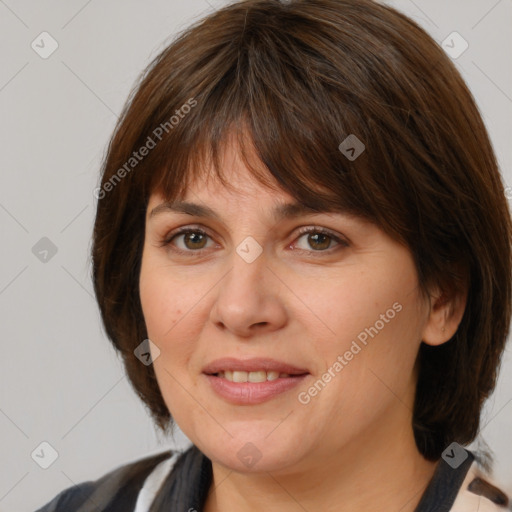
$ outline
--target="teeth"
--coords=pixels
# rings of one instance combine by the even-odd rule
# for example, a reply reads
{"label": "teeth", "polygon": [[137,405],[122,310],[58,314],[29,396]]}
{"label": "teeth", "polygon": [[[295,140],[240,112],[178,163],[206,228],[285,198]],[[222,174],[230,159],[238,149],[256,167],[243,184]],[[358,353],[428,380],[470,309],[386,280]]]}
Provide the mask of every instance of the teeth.
{"label": "teeth", "polygon": [[227,370],[225,371],[218,372],[218,376],[232,382],[241,383],[247,382],[258,383],[262,382],[275,380],[279,378],[286,378],[291,376],[286,373],[280,373],[276,371],[263,371],[265,370],[247,372],[245,371],[233,371]]}
{"label": "teeth", "polygon": [[265,382],[267,379],[267,375],[265,371],[257,371],[255,372],[249,372],[248,375],[248,381],[251,382]]}
{"label": "teeth", "polygon": [[233,371],[233,382],[241,383],[242,382],[247,382],[248,378],[248,373],[244,371]]}

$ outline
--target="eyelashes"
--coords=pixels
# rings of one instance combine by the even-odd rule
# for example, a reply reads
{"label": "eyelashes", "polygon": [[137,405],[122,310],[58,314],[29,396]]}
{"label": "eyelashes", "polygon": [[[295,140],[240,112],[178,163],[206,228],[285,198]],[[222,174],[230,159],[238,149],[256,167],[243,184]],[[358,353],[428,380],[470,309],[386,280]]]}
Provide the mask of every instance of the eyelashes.
{"label": "eyelashes", "polygon": [[[322,227],[311,226],[299,229],[293,242],[287,246],[292,246],[294,251],[305,253],[311,253],[316,256],[326,254],[331,254],[336,251],[344,248],[349,247],[349,243],[340,236]],[[192,257],[202,255],[212,247],[219,246],[215,242],[207,246],[209,240],[213,242],[213,238],[205,231],[199,227],[189,226],[188,227],[180,228],[168,234],[165,238],[160,241],[160,247],[164,247],[177,254]],[[306,248],[302,247],[296,248],[297,241],[304,239]],[[182,247],[176,246],[175,241],[180,239]],[[192,248],[186,246],[191,243]]]}
{"label": "eyelashes", "polygon": [[198,249],[190,250],[175,248],[172,244],[173,240],[178,239],[176,238],[191,235],[199,235],[202,239],[211,238],[206,232],[201,229],[197,228],[181,228],[177,231],[173,232],[169,235],[162,241],[161,246],[170,246],[171,250],[176,250],[183,253],[190,252],[202,252],[204,248],[200,247],[198,251]]}
{"label": "eyelashes", "polygon": [[[309,244],[310,240],[306,235],[311,235],[316,238],[313,243],[322,246],[321,250],[312,248],[312,252],[318,253],[321,252],[334,252],[330,242],[334,241],[337,245],[333,248],[335,249],[349,246],[348,242],[329,230],[319,227],[307,227],[305,228],[300,228],[298,232],[298,236],[296,240],[303,238],[307,240],[306,244]],[[325,244],[325,239],[329,239],[328,248],[323,247]],[[299,249],[300,250],[304,250],[308,251],[308,249]]]}

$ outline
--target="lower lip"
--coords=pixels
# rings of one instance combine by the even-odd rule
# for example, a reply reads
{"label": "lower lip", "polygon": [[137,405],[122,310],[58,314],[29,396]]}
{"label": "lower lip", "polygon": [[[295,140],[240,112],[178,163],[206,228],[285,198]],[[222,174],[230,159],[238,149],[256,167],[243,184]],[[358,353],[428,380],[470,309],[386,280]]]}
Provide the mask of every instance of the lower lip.
{"label": "lower lip", "polygon": [[211,375],[206,375],[214,391],[221,397],[231,403],[238,405],[243,405],[258,404],[269,400],[283,393],[292,389],[300,384],[308,374],[293,377],[279,378],[274,380],[257,383],[246,382],[242,383],[231,382],[224,378]]}

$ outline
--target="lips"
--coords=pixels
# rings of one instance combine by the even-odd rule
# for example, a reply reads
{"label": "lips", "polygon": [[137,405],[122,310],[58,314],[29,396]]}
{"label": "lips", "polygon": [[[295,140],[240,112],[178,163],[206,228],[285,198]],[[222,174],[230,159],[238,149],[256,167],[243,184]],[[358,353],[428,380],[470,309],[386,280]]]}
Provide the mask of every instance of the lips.
{"label": "lips", "polygon": [[232,358],[225,358],[216,360],[209,364],[203,369],[203,373],[207,379],[211,388],[217,395],[231,404],[240,405],[256,405],[272,399],[298,386],[310,373],[307,369],[302,368],[276,360],[265,358],[256,358],[244,360]]}
{"label": "lips", "polygon": [[298,367],[284,362],[268,358],[253,358],[244,360],[233,358],[221,358],[210,363],[203,368],[203,373],[210,375],[216,375],[222,372],[230,371],[247,372],[257,372],[261,371],[270,372],[277,372],[280,374],[286,374],[292,376],[309,374],[307,369]]}

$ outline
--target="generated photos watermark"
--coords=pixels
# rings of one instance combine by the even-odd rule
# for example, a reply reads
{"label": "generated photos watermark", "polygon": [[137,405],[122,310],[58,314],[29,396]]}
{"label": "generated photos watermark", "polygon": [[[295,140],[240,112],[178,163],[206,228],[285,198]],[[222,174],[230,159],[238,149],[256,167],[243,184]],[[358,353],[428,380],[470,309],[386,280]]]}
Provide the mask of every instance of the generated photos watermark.
{"label": "generated photos watermark", "polygon": [[186,103],[181,106],[169,120],[162,123],[153,130],[152,134],[147,137],[146,141],[138,150],[133,152],[131,157],[100,187],[96,188],[93,193],[94,197],[100,200],[106,197],[107,193],[112,191],[118,183],[138,165],[157,145],[161,141],[165,134],[168,134],[172,129],[178,125],[181,121],[198,103],[194,98],[190,98]]}
{"label": "generated photos watermark", "polygon": [[298,393],[298,400],[301,404],[306,405],[326,387],[328,383],[340,373],[369,342],[369,336],[372,340],[403,308],[400,303],[395,302],[392,307],[386,310],[372,326],[366,328],[357,335],[357,340],[353,340],[349,348],[343,355],[339,355],[334,362],[322,375],[316,382],[305,391]]}

